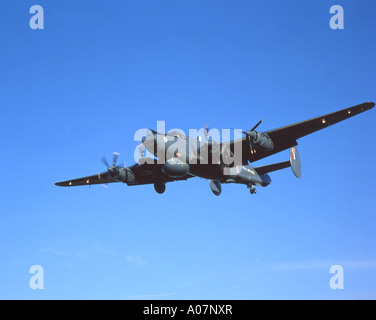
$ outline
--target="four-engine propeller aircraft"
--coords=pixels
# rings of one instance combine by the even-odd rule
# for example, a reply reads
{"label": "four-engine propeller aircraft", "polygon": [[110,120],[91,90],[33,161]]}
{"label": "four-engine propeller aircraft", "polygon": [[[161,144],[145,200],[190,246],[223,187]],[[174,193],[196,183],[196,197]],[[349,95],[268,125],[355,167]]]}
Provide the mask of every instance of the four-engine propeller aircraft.
{"label": "four-engine propeller aircraft", "polygon": [[[246,185],[250,190],[251,194],[256,193],[254,186],[266,186],[271,183],[270,172],[290,167],[297,178],[301,177],[301,164],[297,146],[297,140],[307,135],[359,114],[374,107],[376,103],[368,102],[335,112],[276,129],[263,132],[256,131],[262,120],[249,130],[242,133],[246,136],[240,139],[223,142],[219,142],[209,139],[210,133],[207,127],[204,132],[206,140],[202,141],[201,137],[193,138],[177,132],[173,132],[165,134],[149,129],[147,135],[142,138],[141,151],[141,157],[137,163],[129,167],[123,167],[116,164],[119,153],[114,153],[113,161],[110,166],[106,159],[101,158],[107,167],[107,172],[71,180],[56,183],[57,186],[75,186],[123,182],[130,186],[136,185],[153,184],[157,193],[163,193],[167,182],[186,180],[190,178],[197,177],[208,179],[211,190],[216,195],[220,195],[222,183],[236,183]],[[259,167],[254,167],[248,164],[282,151],[290,148],[290,159],[287,161]],[[144,157],[144,147],[157,158]]]}

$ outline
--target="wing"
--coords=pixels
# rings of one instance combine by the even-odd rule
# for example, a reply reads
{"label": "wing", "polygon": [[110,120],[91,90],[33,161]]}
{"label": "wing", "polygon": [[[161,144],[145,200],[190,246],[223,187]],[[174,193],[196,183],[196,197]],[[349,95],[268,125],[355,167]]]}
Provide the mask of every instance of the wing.
{"label": "wing", "polygon": [[318,117],[287,126],[272,130],[266,132],[272,139],[275,138],[276,140],[283,139],[298,139],[312,133],[342,121],[359,114],[372,108],[376,105],[372,102],[368,102],[362,104]]}
{"label": "wing", "polygon": [[55,183],[55,185],[60,186],[68,187],[73,186],[79,186],[86,185],[101,184],[117,182],[119,182],[113,179],[112,179],[108,172],[103,172],[105,173],[98,173],[97,175],[93,175],[81,178],[64,181]]}
{"label": "wing", "polygon": [[136,164],[130,167],[126,168],[121,168],[124,173],[121,179],[115,179],[110,176],[109,172],[101,173],[81,178],[69,180],[64,181],[55,183],[55,185],[60,186],[67,187],[87,185],[100,184],[112,183],[117,182],[123,182],[130,186],[136,185],[153,184],[156,182],[170,182],[184,180],[194,177],[194,176],[189,174],[181,178],[173,178],[166,175],[162,172],[162,164],[158,164],[155,159],[149,158],[144,158],[145,162],[142,164]]}
{"label": "wing", "polygon": [[298,144],[296,140],[305,136],[357,115],[374,107],[376,103],[368,102],[348,108],[311,119],[264,132],[273,142],[275,148],[271,151],[266,151],[255,145],[256,153],[252,154],[250,152],[248,140],[245,138],[231,141],[231,149],[233,150],[235,144],[240,143],[242,144],[242,163],[253,162],[274,154],[294,146]]}

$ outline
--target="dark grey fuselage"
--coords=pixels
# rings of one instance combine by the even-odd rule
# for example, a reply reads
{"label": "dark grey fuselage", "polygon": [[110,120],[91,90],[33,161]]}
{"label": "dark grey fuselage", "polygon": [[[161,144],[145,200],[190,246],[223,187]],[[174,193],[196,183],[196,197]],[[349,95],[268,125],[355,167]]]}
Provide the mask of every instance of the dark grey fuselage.
{"label": "dark grey fuselage", "polygon": [[[224,183],[238,183],[250,186],[255,185],[262,186],[266,186],[271,183],[271,178],[266,174],[259,175],[251,165],[242,163],[236,160],[242,158],[241,154],[234,158],[234,153],[229,144],[214,141],[188,137],[178,132],[173,132],[168,134],[164,134],[154,131],[150,131],[148,135],[143,140],[143,144],[148,151],[158,158],[157,162],[163,165],[162,170],[170,176],[177,177],[182,177],[188,173],[195,176]],[[226,155],[233,155],[233,161],[229,163],[223,160]]]}

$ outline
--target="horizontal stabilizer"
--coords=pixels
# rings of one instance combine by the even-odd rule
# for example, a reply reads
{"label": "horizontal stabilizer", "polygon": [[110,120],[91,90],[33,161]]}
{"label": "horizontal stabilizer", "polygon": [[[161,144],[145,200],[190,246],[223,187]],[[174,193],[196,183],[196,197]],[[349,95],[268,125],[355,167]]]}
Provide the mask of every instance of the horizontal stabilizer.
{"label": "horizontal stabilizer", "polygon": [[285,168],[290,167],[290,161],[284,161],[286,162],[282,162],[264,166],[260,167],[254,168],[259,175],[265,174],[271,172],[278,170],[284,169]]}

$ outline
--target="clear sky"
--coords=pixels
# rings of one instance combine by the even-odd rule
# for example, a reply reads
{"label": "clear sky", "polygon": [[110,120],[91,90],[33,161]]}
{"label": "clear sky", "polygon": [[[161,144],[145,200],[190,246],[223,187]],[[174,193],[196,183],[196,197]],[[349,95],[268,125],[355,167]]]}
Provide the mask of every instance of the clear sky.
{"label": "clear sky", "polygon": [[[198,179],[168,184],[164,195],[157,194],[152,185],[131,187],[114,183],[107,189],[101,186],[69,188],[55,187],[55,182],[106,171],[99,158],[120,152],[119,160],[132,164],[135,147],[134,134],[140,128],[156,128],[158,119],[166,121],[166,129],[179,128],[187,132],[208,123],[219,130],[232,127],[248,129],[264,117],[260,130],[268,130],[376,99],[376,53],[375,1],[279,1],[179,0],[89,1],[1,0],[0,61],[1,166],[2,170],[0,229],[0,299],[376,299],[375,172],[375,109],[299,140],[299,149],[302,162],[302,178],[297,180],[289,168],[272,174],[272,184],[252,196],[243,185],[224,185],[220,198],[213,195],[206,180]],[[44,7],[44,31],[29,28],[30,7],[36,3]],[[342,4],[344,11],[344,30],[332,30],[329,25],[331,5]],[[344,271],[344,290],[332,290],[329,285],[331,265],[341,265]],[[44,271],[44,289],[32,290],[29,285],[32,265],[41,265]],[[262,165],[288,160],[288,150],[254,164]]]}

